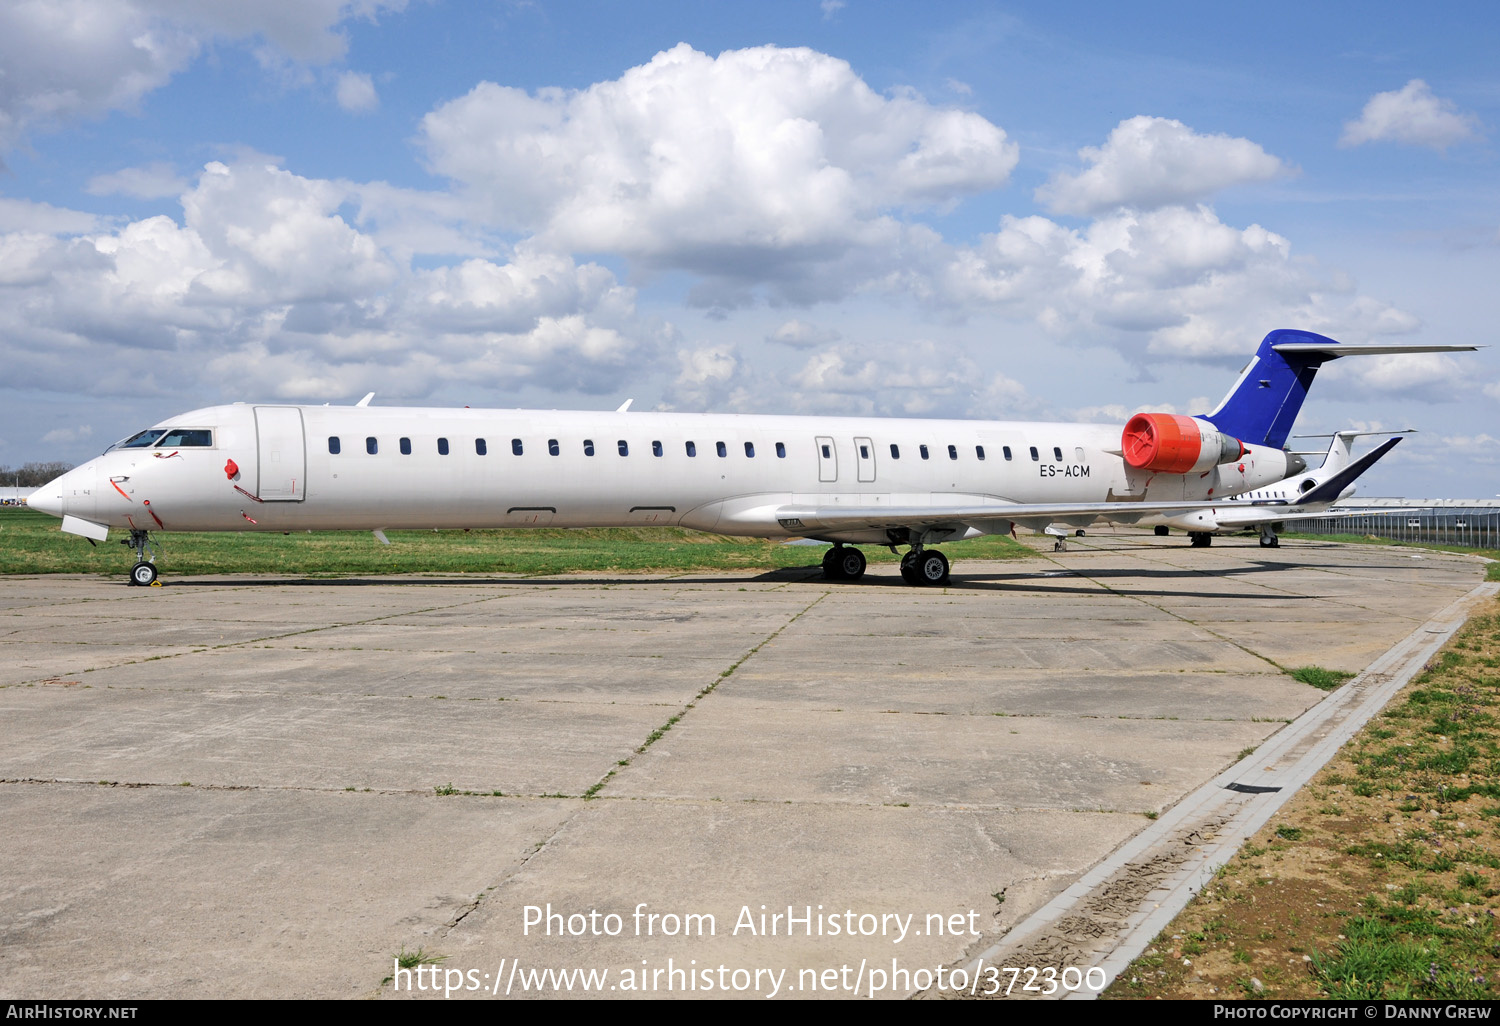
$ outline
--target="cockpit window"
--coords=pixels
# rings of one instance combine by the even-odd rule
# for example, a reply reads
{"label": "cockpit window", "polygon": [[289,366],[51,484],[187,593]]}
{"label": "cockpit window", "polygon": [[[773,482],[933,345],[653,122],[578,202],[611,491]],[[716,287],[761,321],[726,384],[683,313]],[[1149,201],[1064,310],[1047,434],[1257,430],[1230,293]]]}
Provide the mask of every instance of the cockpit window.
{"label": "cockpit window", "polygon": [[151,445],[164,433],[165,429],[153,428],[138,433],[115,444],[112,448],[124,448],[147,447]]}
{"label": "cockpit window", "polygon": [[213,445],[212,431],[208,429],[169,429],[157,444],[160,447],[209,447]]}

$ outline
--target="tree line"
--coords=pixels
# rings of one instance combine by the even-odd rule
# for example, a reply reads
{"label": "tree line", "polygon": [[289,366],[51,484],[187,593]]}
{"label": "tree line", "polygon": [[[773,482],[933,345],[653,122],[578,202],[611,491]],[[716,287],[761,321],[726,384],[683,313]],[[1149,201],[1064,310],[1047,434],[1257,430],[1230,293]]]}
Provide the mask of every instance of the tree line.
{"label": "tree line", "polygon": [[12,468],[0,465],[0,487],[39,487],[73,468],[72,464],[59,461],[26,463],[19,468]]}

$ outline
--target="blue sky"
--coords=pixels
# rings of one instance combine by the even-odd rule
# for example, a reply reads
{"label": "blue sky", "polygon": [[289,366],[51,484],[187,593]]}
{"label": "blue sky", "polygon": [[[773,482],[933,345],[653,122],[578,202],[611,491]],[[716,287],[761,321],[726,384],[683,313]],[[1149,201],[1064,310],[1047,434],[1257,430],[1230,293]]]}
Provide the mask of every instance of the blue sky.
{"label": "blue sky", "polygon": [[[609,409],[632,397],[638,408],[1120,421],[1137,408],[1199,413],[1216,402],[1259,339],[1273,327],[1311,327],[1345,342],[1494,343],[1500,268],[1500,194],[1495,133],[1500,124],[1499,16],[1490,5],[1149,4],[655,3],[650,5],[304,0],[6,0],[0,21],[0,463],[87,458],[115,439],[185,409],[235,400],[404,403]],[[1418,427],[1362,484],[1365,494],[1488,497],[1500,492],[1500,351],[1339,362],[1320,375],[1298,429]]]}

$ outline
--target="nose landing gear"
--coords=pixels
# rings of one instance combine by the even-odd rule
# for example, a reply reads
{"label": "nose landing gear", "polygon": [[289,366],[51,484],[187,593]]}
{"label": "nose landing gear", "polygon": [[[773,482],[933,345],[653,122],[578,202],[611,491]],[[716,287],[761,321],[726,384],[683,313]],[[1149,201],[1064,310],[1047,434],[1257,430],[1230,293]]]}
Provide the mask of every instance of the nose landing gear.
{"label": "nose landing gear", "polygon": [[137,561],[129,572],[128,583],[133,586],[151,587],[158,579],[158,571],[154,564],[155,548],[149,537],[149,532],[142,530],[132,530],[128,539],[122,540],[122,544],[132,548],[135,552]]}

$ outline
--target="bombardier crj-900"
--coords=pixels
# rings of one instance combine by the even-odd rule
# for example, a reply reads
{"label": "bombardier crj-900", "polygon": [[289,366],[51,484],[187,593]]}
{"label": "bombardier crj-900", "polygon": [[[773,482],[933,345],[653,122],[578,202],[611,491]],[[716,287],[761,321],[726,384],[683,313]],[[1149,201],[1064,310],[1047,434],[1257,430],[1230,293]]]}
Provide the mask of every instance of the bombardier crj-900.
{"label": "bombardier crj-900", "polygon": [[191,411],[139,432],[31,495],[30,506],[62,517],[62,530],[102,541],[110,528],[126,529],[137,558],[129,580],[147,586],[157,579],[150,532],[340,530],[429,529],[673,525],[719,534],[828,541],[822,569],[829,579],[858,580],[867,566],[858,544],[910,547],[900,564],[909,584],[943,585],[950,569],[939,542],[1059,523],[1082,527],[1100,517],[1130,524],[1145,515],[1195,510],[1300,473],[1307,464],[1282,447],[1319,366],[1343,355],[1471,350],[1470,346],[1351,346],[1308,331],[1271,331],[1220,406],[1201,417],[1142,412],[1122,428],[1095,424],[659,413],[587,412],[369,407],[368,397],[355,407],[235,404]]}

